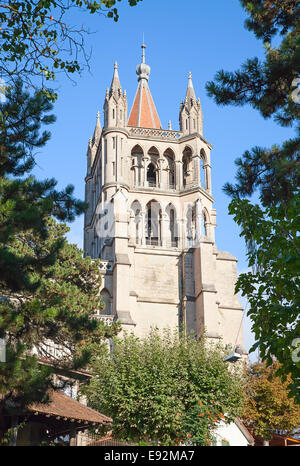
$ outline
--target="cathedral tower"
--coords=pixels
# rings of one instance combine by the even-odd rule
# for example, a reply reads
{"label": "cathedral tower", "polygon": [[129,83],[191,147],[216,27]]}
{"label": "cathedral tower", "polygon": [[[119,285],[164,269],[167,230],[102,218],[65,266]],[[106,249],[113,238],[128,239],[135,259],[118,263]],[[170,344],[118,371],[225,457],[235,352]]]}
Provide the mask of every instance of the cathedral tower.
{"label": "cathedral tower", "polygon": [[137,67],[138,86],[128,120],[126,91],[122,91],[116,62],[111,87],[107,90],[104,102],[104,120],[102,130],[98,114],[93,138],[89,141],[87,153],[86,199],[89,205],[85,215],[84,240],[85,255],[101,259],[102,286],[101,293],[106,306],[102,314],[120,321],[125,329],[132,330],[138,335],[145,335],[151,326],[179,328],[184,325],[188,332],[193,330],[199,337],[206,328],[207,337],[217,340],[221,338],[225,344],[243,345],[243,335],[240,330],[243,310],[233,290],[237,276],[236,260],[229,252],[218,251],[215,242],[216,212],[213,206],[211,178],[211,144],[203,137],[203,117],[200,102],[196,97],[190,72],[185,98],[181,103],[179,115],[180,131],[162,129],[156,106],[149,87],[150,68],[145,59],[145,45],[142,45],[142,62]]}

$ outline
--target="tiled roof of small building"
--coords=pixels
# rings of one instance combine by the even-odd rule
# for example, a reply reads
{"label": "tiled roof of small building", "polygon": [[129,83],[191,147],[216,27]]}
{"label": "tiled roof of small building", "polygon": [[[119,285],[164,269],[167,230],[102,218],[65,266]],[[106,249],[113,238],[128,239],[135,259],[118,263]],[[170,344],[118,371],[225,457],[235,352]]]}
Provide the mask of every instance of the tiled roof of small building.
{"label": "tiled roof of small building", "polygon": [[29,410],[32,412],[42,414],[47,414],[55,416],[59,416],[65,418],[77,420],[86,421],[90,423],[105,424],[110,424],[112,421],[112,419],[102,414],[97,411],[82,404],[60,391],[52,391],[50,397],[50,402],[47,404],[33,403],[35,404],[30,405]]}

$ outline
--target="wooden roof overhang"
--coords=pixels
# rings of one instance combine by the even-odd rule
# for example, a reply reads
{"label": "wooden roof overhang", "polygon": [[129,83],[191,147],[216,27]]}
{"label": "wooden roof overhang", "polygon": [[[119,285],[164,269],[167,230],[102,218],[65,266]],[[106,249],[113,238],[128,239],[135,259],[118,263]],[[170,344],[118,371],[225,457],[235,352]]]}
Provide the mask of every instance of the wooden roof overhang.
{"label": "wooden roof overhang", "polygon": [[[91,428],[95,427],[99,427],[99,424],[100,423],[95,422],[71,418],[60,416],[53,415],[44,413],[34,412],[35,413],[26,414],[22,416],[23,420],[27,423],[31,422],[38,423],[43,425],[43,437],[49,439],[54,439],[57,437],[67,435],[76,432],[84,431]],[[105,424],[101,424],[102,428]]]}

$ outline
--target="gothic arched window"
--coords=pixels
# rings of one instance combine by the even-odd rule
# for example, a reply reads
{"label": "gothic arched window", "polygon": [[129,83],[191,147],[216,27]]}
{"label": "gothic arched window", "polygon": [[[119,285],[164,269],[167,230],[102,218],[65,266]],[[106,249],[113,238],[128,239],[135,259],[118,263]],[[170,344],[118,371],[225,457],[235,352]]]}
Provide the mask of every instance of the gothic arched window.
{"label": "gothic arched window", "polygon": [[187,209],[186,214],[186,233],[187,245],[188,247],[192,247],[196,238],[196,220],[195,209],[195,205],[190,204]]}
{"label": "gothic arched window", "polygon": [[177,227],[176,209],[171,203],[166,207],[166,212],[168,216],[168,224],[169,230],[167,233],[167,243],[170,242],[170,246],[173,247],[177,247],[178,240]]}
{"label": "gothic arched window", "polygon": [[138,145],[136,145],[131,151],[132,164],[131,169],[131,174],[132,172],[131,179],[131,183],[135,186],[141,185],[141,170],[142,164],[143,152],[142,148]]}
{"label": "gothic arched window", "polygon": [[103,307],[100,312],[100,315],[110,315],[112,314],[111,305],[111,298],[110,294],[107,289],[103,289],[100,294],[101,294],[101,300],[103,304]]}
{"label": "gothic arched window", "polygon": [[147,181],[150,187],[151,186],[156,186],[156,176],[155,167],[153,163],[150,163],[147,168]]}
{"label": "gothic arched window", "polygon": [[141,204],[136,200],[132,203],[131,208],[130,217],[129,234],[131,241],[135,241],[135,244],[140,244],[142,239],[141,236],[142,233],[141,228]]}
{"label": "gothic arched window", "polygon": [[157,201],[153,200],[149,201],[146,207],[146,244],[151,245],[158,245],[160,241],[161,233],[161,209],[160,205]]}

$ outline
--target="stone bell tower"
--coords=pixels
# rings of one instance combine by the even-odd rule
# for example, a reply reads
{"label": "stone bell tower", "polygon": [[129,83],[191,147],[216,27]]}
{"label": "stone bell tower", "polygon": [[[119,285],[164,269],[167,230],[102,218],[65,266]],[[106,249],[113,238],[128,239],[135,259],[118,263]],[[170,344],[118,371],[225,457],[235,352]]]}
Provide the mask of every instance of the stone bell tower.
{"label": "stone bell tower", "polygon": [[116,62],[111,87],[107,90],[104,102],[104,122],[102,130],[98,113],[93,139],[89,140],[87,155],[86,197],[89,207],[85,215],[84,238],[85,255],[101,259],[102,286],[101,293],[106,308],[100,313],[120,321],[124,329],[131,330],[138,335],[146,335],[151,326],[180,328],[184,325],[188,332],[193,331],[199,336],[205,331],[210,339],[223,339],[224,344],[243,345],[243,334],[241,330],[242,308],[233,290],[237,276],[236,259],[228,252],[218,251],[215,242],[216,212],[213,205],[211,178],[211,144],[203,137],[203,118],[200,100],[196,98],[190,72],[185,99],[181,102],[179,114],[180,131],[172,130],[170,121],[167,130],[163,129],[149,87],[150,66],[145,62],[145,45],[142,45],[142,63],[136,67],[138,85],[131,111],[127,121],[127,97],[121,86]]}

